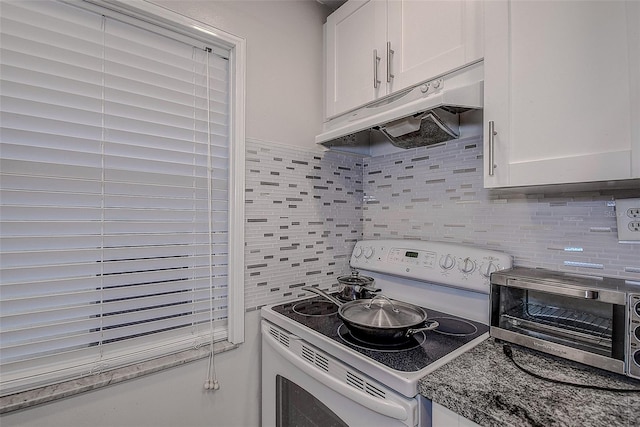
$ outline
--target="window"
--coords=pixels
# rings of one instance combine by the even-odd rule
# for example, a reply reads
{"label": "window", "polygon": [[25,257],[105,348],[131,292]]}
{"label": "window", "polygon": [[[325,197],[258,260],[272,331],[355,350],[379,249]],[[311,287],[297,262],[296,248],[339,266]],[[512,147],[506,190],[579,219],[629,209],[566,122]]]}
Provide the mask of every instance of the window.
{"label": "window", "polygon": [[132,363],[207,343],[212,338],[238,343],[243,340],[243,264],[242,229],[244,177],[242,40],[207,28],[152,5],[106,10],[92,3],[2,1],[1,14],[0,240],[0,357],[3,394]]}

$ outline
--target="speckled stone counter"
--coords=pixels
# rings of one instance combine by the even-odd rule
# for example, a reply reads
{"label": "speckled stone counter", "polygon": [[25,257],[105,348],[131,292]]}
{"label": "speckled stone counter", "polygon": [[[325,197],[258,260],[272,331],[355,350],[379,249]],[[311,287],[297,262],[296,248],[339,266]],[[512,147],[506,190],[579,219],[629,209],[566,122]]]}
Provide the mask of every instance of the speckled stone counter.
{"label": "speckled stone counter", "polygon": [[[519,370],[503,353],[502,344],[490,338],[419,381],[419,390],[422,395],[443,406],[483,426],[578,426],[582,427],[623,426],[640,426],[640,393],[620,393],[585,389],[553,383],[538,379]],[[640,381],[634,380],[544,354],[512,344],[513,358],[523,366],[540,375],[565,381],[617,388],[629,388],[640,389]]]}

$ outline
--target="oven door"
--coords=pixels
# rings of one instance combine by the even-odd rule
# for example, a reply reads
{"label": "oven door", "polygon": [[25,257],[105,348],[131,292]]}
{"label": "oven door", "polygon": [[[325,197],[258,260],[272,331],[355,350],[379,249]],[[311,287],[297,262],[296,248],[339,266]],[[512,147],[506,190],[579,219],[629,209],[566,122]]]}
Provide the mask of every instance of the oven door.
{"label": "oven door", "polygon": [[262,427],[361,426],[410,426],[427,425],[420,422],[420,417],[426,417],[431,402],[427,400],[407,398],[375,382],[346,365],[303,341],[298,337],[262,320]]}

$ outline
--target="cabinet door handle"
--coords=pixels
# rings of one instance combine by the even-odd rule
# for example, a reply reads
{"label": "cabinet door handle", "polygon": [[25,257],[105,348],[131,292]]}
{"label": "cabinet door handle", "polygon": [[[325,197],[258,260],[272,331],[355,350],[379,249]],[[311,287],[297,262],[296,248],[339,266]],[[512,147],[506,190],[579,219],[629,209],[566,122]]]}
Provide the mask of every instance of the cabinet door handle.
{"label": "cabinet door handle", "polygon": [[378,78],[378,63],[379,63],[381,59],[378,55],[377,53],[377,49],[373,49],[373,76],[374,74],[373,83],[374,89],[377,89],[381,82]]}
{"label": "cabinet door handle", "polygon": [[489,148],[488,146],[489,152],[488,160],[489,164],[489,169],[488,176],[494,176],[494,170],[496,166],[494,162],[495,162],[494,155],[494,138],[497,133],[495,129],[494,121],[489,121],[488,125],[489,139]]}
{"label": "cabinet door handle", "polygon": [[392,78],[396,77],[391,72],[391,58],[392,56],[395,52],[391,48],[391,43],[389,40],[387,43],[387,83],[390,83]]}

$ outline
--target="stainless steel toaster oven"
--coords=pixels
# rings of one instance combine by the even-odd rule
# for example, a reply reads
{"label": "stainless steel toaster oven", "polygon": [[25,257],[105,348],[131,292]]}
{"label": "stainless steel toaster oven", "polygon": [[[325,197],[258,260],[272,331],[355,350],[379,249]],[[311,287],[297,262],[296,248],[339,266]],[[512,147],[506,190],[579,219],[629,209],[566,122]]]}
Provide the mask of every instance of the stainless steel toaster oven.
{"label": "stainless steel toaster oven", "polygon": [[490,335],[496,338],[603,369],[640,379],[640,283],[623,279],[581,276],[541,269],[517,267],[512,269],[495,272],[491,274],[490,319]]}

